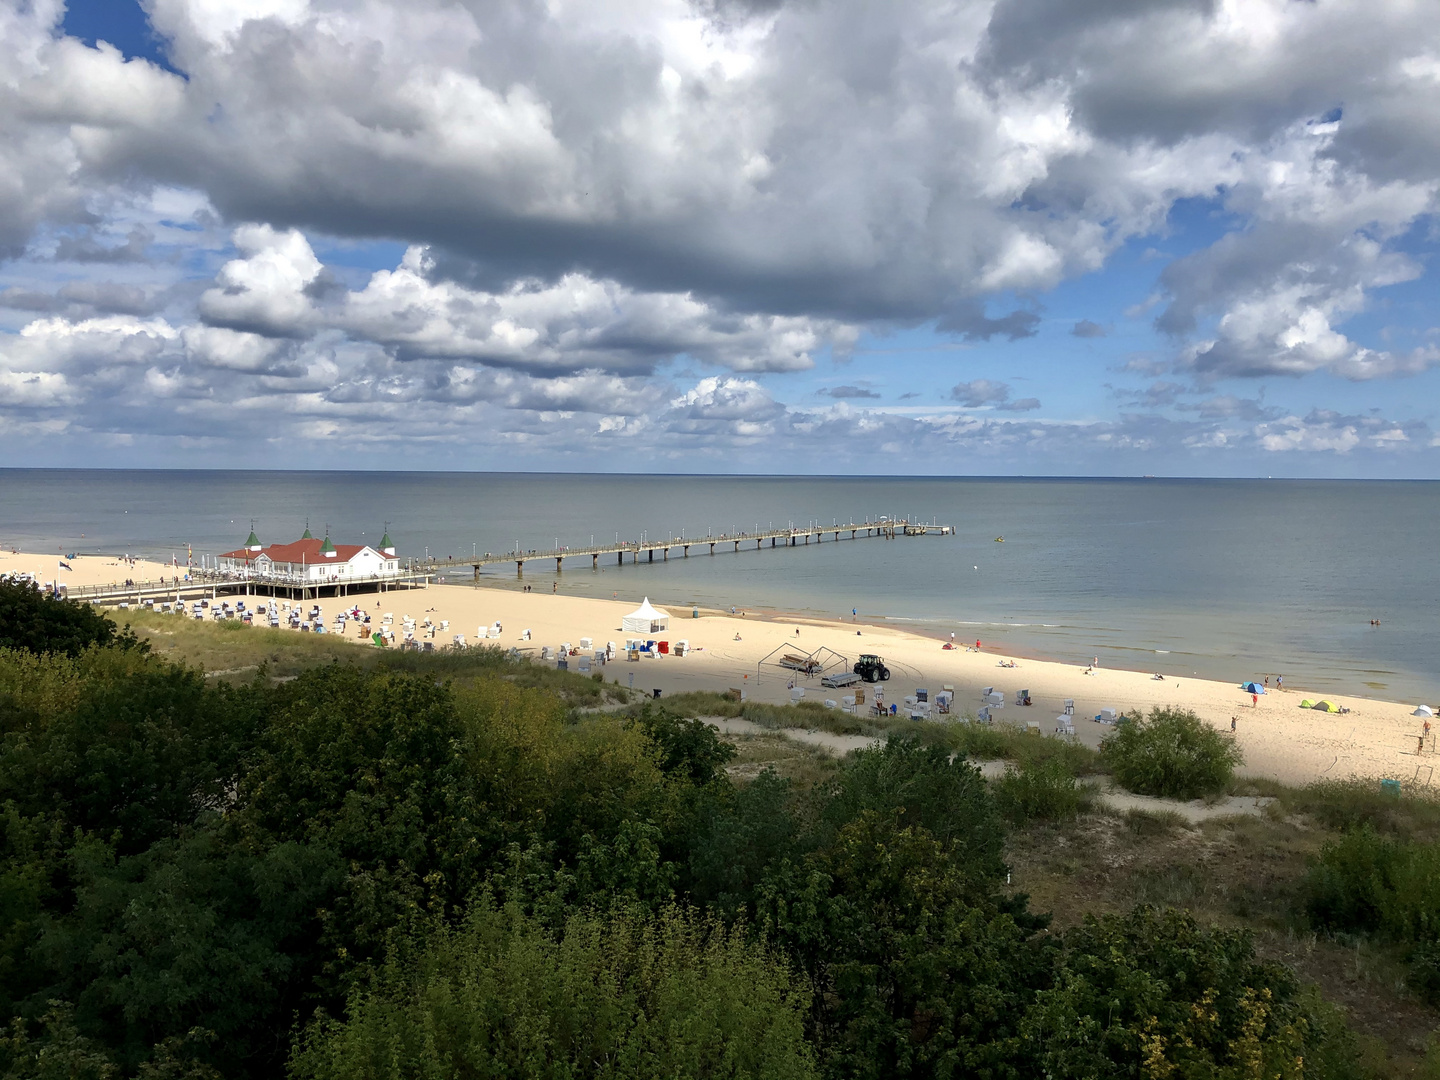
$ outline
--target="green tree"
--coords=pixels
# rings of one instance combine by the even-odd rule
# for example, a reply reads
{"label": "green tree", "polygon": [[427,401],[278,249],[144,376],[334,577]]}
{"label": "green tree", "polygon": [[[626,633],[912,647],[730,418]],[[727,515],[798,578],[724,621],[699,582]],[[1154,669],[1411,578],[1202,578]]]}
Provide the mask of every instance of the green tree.
{"label": "green tree", "polygon": [[385,1080],[445,1076],[560,1078],[659,1078],[715,1076],[801,1080],[814,1074],[811,1055],[803,1037],[803,1001],[779,957],[743,935],[673,907],[657,916],[617,910],[605,915],[575,913],[558,935],[512,906],[500,910],[483,898],[457,929],[433,924],[425,940],[399,939],[371,985],[350,995],[344,1020],[317,1019],[308,1029],[291,1062],[291,1076],[316,1080]]}
{"label": "green tree", "polygon": [[121,632],[117,631],[116,625],[90,604],[57,597],[41,590],[37,583],[0,579],[0,649],[21,649],[39,653],[59,653],[75,657],[88,648],[115,645],[123,648],[148,650],[148,643],[141,643],[127,627]]}
{"label": "green tree", "polygon": [[869,811],[888,819],[896,813],[903,815],[903,825],[922,827],[951,854],[967,876],[977,883],[997,881],[1006,872],[1003,860],[1004,828],[983,777],[974,765],[945,749],[906,738],[891,738],[885,744],[855,752],[844,764],[829,791],[822,812],[824,822],[835,831]]}

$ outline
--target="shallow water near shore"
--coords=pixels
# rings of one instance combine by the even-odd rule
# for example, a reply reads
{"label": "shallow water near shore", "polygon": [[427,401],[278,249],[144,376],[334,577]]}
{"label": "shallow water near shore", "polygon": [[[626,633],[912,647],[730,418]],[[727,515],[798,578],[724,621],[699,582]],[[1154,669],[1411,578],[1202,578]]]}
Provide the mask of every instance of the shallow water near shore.
{"label": "shallow water near shore", "polygon": [[[558,577],[564,592],[608,598],[650,596],[660,603],[792,611],[830,618],[859,615],[1050,659],[1238,681],[1281,673],[1292,687],[1416,702],[1440,700],[1440,630],[1432,613],[1440,593],[1440,483],[1375,481],[710,477],[513,474],[0,470],[0,544],[36,551],[131,553],[184,563],[187,542],[198,557],[239,546],[253,524],[264,543],[293,540],[307,525],[340,541],[376,543],[387,521],[402,556],[462,555],[674,535],[694,538],[775,526],[896,516],[953,525],[957,535],[815,543],[734,554],[727,545],[636,565],[573,559]],[[530,561],[523,580],[547,593],[556,579],[553,561]],[[488,584],[515,584],[514,566],[489,567]]]}

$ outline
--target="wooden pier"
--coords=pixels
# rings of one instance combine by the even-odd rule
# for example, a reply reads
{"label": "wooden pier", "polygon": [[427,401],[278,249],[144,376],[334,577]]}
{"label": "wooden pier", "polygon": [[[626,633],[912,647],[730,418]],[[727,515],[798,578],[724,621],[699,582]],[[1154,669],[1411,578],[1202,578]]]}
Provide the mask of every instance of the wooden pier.
{"label": "wooden pier", "polygon": [[889,519],[801,528],[791,527],[748,533],[712,535],[701,537],[672,537],[654,540],[628,541],[577,548],[564,547],[550,550],[513,551],[508,553],[425,559],[418,562],[416,569],[429,573],[469,566],[477,582],[482,567],[513,562],[521,576],[526,562],[553,559],[557,573],[562,571],[564,559],[591,558],[591,570],[598,569],[602,557],[616,556],[617,565],[624,566],[627,553],[637,565],[643,552],[646,563],[654,563],[657,551],[666,562],[672,550],[679,549],[681,558],[689,558],[692,546],[713,557],[718,549],[738,553],[752,543],[757,551],[768,542],[770,547],[794,547],[823,542],[828,535],[832,542],[870,538],[894,539],[903,536],[954,535],[954,526]]}

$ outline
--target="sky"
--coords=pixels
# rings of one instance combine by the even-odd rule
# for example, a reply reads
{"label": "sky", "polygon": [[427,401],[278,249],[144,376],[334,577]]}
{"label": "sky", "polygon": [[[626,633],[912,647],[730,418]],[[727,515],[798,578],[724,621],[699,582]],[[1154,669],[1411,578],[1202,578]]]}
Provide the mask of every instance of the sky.
{"label": "sky", "polygon": [[1440,246],[1440,23],[1433,0],[606,0],[0,0],[0,460],[4,465],[967,475],[1440,476],[1440,324],[1434,257]]}

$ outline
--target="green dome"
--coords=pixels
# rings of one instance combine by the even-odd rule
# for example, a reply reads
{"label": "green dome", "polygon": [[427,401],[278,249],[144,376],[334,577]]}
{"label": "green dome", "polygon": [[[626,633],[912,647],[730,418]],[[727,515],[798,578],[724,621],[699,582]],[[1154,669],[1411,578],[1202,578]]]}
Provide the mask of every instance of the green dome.
{"label": "green dome", "polygon": [[383,536],[380,545],[382,551],[394,547],[393,543],[387,531]]}
{"label": "green dome", "polygon": [[327,534],[321,546],[321,550],[322,554],[334,554],[336,551]]}
{"label": "green dome", "polygon": [[307,524],[306,528],[302,535],[301,539],[313,539],[313,536]]}
{"label": "green dome", "polygon": [[247,547],[253,548],[261,546],[260,542],[252,528],[245,545]]}

